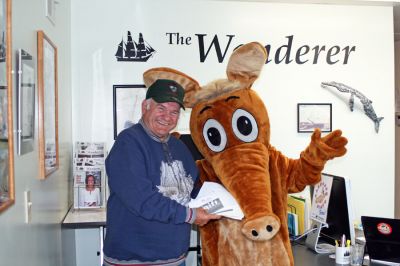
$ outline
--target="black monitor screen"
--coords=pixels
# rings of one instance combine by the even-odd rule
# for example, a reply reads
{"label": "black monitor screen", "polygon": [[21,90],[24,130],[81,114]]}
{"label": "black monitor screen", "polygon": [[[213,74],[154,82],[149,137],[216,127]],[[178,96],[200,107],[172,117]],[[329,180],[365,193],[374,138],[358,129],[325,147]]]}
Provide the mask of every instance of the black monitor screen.
{"label": "black monitor screen", "polygon": [[179,139],[188,147],[192,155],[194,160],[200,160],[204,158],[197,148],[192,139],[190,134],[182,134]]}
{"label": "black monitor screen", "polygon": [[[350,239],[352,243],[355,241],[354,236],[354,228],[352,224],[352,220],[351,205],[349,206],[348,202],[350,202],[349,198],[350,192],[350,187],[348,183],[345,178],[328,174],[323,173],[323,175],[333,178],[331,192],[329,201],[326,224],[327,223],[329,227],[327,229],[326,227],[321,229],[319,241],[335,245],[335,240],[340,240],[345,233],[346,239]],[[313,187],[311,187],[311,193],[313,193]]]}

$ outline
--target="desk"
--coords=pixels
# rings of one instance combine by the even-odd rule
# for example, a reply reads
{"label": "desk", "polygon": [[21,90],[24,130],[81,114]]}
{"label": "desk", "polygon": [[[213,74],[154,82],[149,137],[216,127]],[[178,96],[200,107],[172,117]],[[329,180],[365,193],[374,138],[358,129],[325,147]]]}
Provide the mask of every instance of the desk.
{"label": "desk", "polygon": [[[102,265],[103,257],[103,245],[104,233],[106,225],[106,208],[96,209],[87,209],[75,210],[71,208],[65,217],[62,223],[62,228],[68,230],[72,230],[73,232],[74,246],[76,251],[74,255],[69,255],[75,257],[75,262],[70,261],[73,266]],[[191,235],[191,246],[189,251],[196,251],[194,252],[189,252],[186,262],[186,266],[199,265],[200,247],[199,239],[197,230],[192,230]],[[71,242],[69,246],[73,246]]]}
{"label": "desk", "polygon": [[304,245],[300,244],[292,244],[292,250],[294,258],[294,265],[297,266],[325,266],[336,265],[335,260],[330,258],[328,254],[318,254],[314,252],[308,248]]}
{"label": "desk", "polygon": [[[96,260],[100,262],[104,259],[102,253],[104,234],[104,229],[106,225],[106,211],[104,207],[100,209],[92,209],[78,210],[70,209],[62,223],[62,227],[66,229],[73,229],[77,231],[83,231],[80,229],[91,229],[97,231],[97,236],[95,241],[99,241],[100,246],[95,244],[91,246],[96,249],[96,255],[101,257]],[[292,249],[294,258],[295,266],[338,266],[333,259],[329,258],[329,255],[325,254],[318,254],[312,251],[304,245],[300,244],[293,244]],[[87,245],[79,245],[79,239],[87,239],[86,235],[83,237],[79,237],[79,232],[75,234],[77,250],[81,250],[85,257],[89,257],[92,251],[83,251],[84,249],[89,248]],[[76,265],[97,265],[95,264],[79,263],[79,257]],[[374,264],[370,264],[366,260],[364,265],[374,266]],[[191,264],[190,263],[186,265],[195,265],[195,263]],[[197,235],[191,235],[193,236],[197,238]]]}
{"label": "desk", "polygon": [[106,212],[105,208],[93,209],[79,209],[75,210],[71,208],[68,212],[63,221],[61,225],[65,228],[93,228],[104,227],[106,224]]}
{"label": "desk", "polygon": [[62,223],[62,227],[65,234],[69,234],[67,238],[72,238],[73,246],[71,242],[68,248],[72,249],[70,256],[75,257],[70,259],[76,263],[71,263],[71,265],[81,266],[94,265],[102,265],[103,257],[103,246],[104,232],[106,224],[106,208],[86,209],[76,209],[70,208]]}
{"label": "desk", "polygon": [[[334,259],[328,257],[330,256],[326,254],[318,254],[314,252],[308,248],[304,245],[300,244],[292,244],[292,250],[294,258],[294,265],[297,266],[342,266],[344,265],[336,264]],[[364,259],[364,264],[362,265],[371,266],[382,266],[382,264],[379,264],[371,262],[370,263],[368,259]]]}

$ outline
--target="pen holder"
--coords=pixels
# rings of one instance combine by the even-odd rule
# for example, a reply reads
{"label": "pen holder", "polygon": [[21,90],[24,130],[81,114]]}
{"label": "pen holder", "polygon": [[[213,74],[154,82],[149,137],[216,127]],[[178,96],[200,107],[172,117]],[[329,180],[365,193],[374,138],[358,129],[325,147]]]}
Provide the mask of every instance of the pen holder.
{"label": "pen holder", "polygon": [[350,247],[348,247],[336,246],[335,251],[335,260],[336,264],[350,264]]}

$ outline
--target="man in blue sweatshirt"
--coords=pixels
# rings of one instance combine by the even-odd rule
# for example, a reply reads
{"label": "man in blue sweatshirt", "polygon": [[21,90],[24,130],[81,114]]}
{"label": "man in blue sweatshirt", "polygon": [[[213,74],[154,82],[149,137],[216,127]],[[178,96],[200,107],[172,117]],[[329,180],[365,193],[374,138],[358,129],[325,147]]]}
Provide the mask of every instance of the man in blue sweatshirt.
{"label": "man in blue sweatshirt", "polygon": [[185,258],[190,244],[190,232],[192,223],[202,226],[212,219],[220,219],[219,215],[208,214],[203,208],[192,209],[187,206],[190,200],[194,184],[198,178],[198,171],[189,149],[180,141],[169,134],[176,127],[180,113],[180,108],[183,108],[184,89],[173,80],[158,79],[149,87],[145,99],[142,103],[142,118],[138,123],[122,131],[118,136],[106,160],[106,168],[110,190],[110,195],[107,204],[107,230],[104,245],[104,265],[108,266],[151,265],[176,266],[184,265]]}

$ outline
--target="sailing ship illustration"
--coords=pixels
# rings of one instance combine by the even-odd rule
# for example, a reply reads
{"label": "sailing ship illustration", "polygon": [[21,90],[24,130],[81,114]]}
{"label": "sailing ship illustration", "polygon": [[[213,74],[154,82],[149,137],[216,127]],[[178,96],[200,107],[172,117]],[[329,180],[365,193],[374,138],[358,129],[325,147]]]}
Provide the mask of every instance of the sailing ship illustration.
{"label": "sailing ship illustration", "polygon": [[139,38],[137,44],[132,38],[131,33],[132,32],[128,31],[127,36],[127,41],[125,44],[123,38],[119,44],[117,51],[115,55],[118,61],[128,61],[145,62],[156,52],[144,39],[142,33],[139,33]]}

